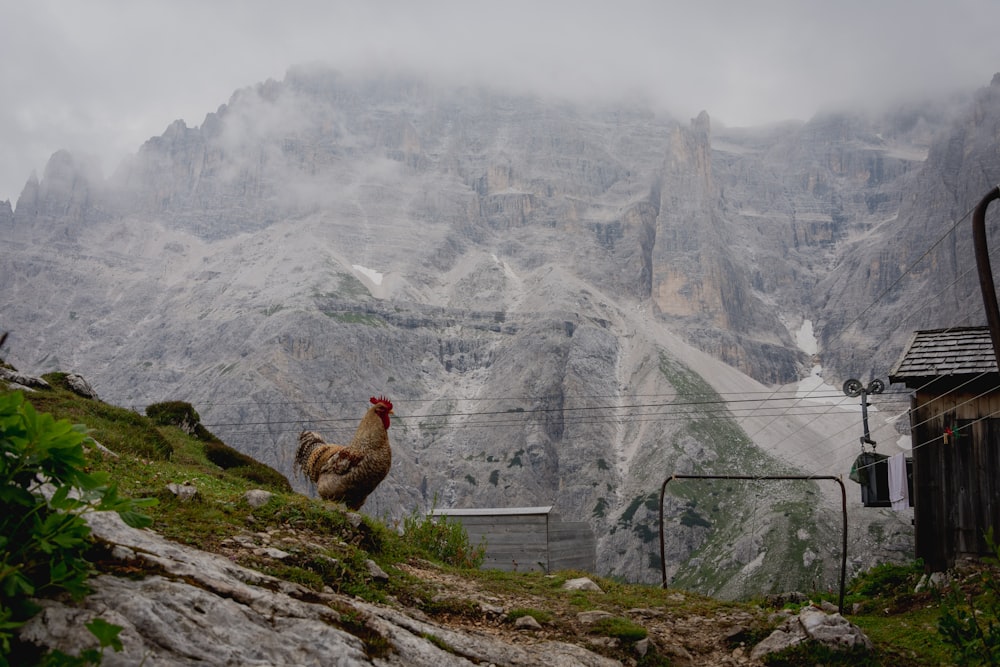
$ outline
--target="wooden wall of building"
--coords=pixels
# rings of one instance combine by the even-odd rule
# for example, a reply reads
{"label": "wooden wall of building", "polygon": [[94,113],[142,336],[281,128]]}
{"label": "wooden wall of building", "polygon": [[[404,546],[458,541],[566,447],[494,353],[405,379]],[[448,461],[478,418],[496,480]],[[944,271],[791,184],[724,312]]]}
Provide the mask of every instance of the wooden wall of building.
{"label": "wooden wall of building", "polygon": [[986,531],[992,529],[995,538],[1000,539],[1000,393],[969,387],[941,394],[918,391],[914,395],[911,416],[911,430],[913,438],[913,480],[915,536],[915,553],[930,571],[943,571],[953,566],[956,560],[964,556],[981,556],[989,553],[985,537]]}
{"label": "wooden wall of building", "polygon": [[528,571],[537,570],[545,572],[574,569],[592,572],[596,569],[596,540],[590,525],[585,522],[562,522],[557,514],[535,508],[519,514],[516,509],[478,510],[435,510],[434,516],[447,516],[449,521],[460,522],[466,530],[471,544],[477,546],[484,538],[487,546],[483,568],[507,571]]}

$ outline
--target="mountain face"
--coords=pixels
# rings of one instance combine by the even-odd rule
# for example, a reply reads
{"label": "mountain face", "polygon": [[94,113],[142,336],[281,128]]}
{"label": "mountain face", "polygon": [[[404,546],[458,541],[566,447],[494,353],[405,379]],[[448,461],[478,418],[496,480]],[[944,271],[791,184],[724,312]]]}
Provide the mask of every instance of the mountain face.
{"label": "mountain face", "polygon": [[[907,270],[997,179],[997,82],[970,100],[901,108],[877,117],[834,113],[764,128],[713,128],[707,113],[686,124],[636,106],[596,107],[472,88],[447,88],[409,77],[354,78],[313,66],[239,92],[195,129],[178,121],[146,143],[107,180],[65,151],[53,155],[41,179],[30,179],[13,210],[0,204],[0,326],[11,331],[8,361],[28,372],[80,371],[106,401],[139,409],[161,400],[191,401],[207,427],[227,443],[286,473],[298,490],[311,491],[291,470],[296,434],[305,427],[345,443],[374,395],[386,394],[395,404],[393,470],[363,510],[392,520],[431,508],[553,505],[565,520],[590,522],[598,538],[600,571],[636,581],[660,582],[659,487],[672,473],[844,475],[858,451],[859,412],[793,398],[794,384],[817,370],[835,387],[848,377],[884,377],[912,329],[982,322],[974,275],[944,287],[971,256],[971,244],[955,233],[912,271]],[[675,582],[711,593],[733,596],[791,589],[836,578],[839,561],[839,490],[823,483],[671,483],[665,502],[666,569]],[[913,554],[909,517],[860,508],[851,488],[851,566]],[[916,277],[875,308],[868,308],[905,275]],[[896,431],[881,431],[880,451],[895,452]],[[801,340],[810,327],[816,332],[818,354]],[[932,304],[925,297],[935,284],[947,291]]]}

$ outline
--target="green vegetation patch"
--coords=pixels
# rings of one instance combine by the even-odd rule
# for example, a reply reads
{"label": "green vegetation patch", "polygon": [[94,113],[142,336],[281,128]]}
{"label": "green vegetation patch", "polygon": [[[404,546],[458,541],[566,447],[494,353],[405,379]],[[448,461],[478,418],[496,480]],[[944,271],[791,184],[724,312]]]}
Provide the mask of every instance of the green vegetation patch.
{"label": "green vegetation patch", "polygon": [[403,535],[415,547],[424,551],[436,561],[459,568],[479,568],[485,560],[486,544],[485,539],[475,546],[471,543],[467,533],[459,521],[443,516],[422,515],[416,512],[403,519]]}
{"label": "green vegetation patch", "polygon": [[168,460],[172,454],[172,448],[168,441],[150,421],[135,411],[107,404],[97,400],[80,397],[65,385],[65,373],[51,373],[43,376],[53,389],[33,392],[30,401],[38,411],[49,412],[74,423],[82,423],[86,425],[88,435],[109,449],[120,454],[129,454],[152,460]]}
{"label": "green vegetation patch", "polygon": [[386,322],[380,317],[376,315],[368,313],[352,312],[341,312],[323,311],[327,316],[345,324],[362,325],[373,327],[387,327]]}
{"label": "green vegetation patch", "polygon": [[617,617],[608,617],[597,621],[588,628],[588,632],[592,634],[597,634],[618,639],[624,642],[635,642],[647,637],[647,630],[643,627],[634,623],[628,619]]}

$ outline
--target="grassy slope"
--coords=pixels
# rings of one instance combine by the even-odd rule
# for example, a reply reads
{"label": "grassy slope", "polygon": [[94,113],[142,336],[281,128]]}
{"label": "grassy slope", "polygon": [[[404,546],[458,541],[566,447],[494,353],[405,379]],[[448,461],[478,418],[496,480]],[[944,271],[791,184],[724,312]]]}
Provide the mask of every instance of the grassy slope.
{"label": "grassy slope", "polygon": [[[61,386],[58,375],[51,376],[55,388],[28,394],[28,399],[39,410],[90,427],[93,438],[119,455],[115,457],[92,450],[91,466],[109,471],[125,496],[159,498],[160,504],[151,510],[153,529],[174,540],[229,555],[242,564],[320,590],[329,589],[371,601],[418,609],[444,624],[481,629],[486,626],[514,641],[524,641],[524,634],[513,629],[513,620],[528,613],[543,621],[546,638],[579,643],[618,659],[634,657],[629,643],[649,629],[655,647],[666,623],[673,637],[698,657],[725,654],[743,644],[747,649],[775,626],[769,610],[758,605],[723,602],[692,594],[618,582],[590,575],[606,593],[560,591],[563,581],[583,573],[561,572],[551,576],[458,569],[439,562],[436,556],[401,538],[396,530],[366,516],[362,522],[353,521],[340,508],[293,493],[280,480],[248,473],[245,468],[223,469],[209,461],[205,442],[169,426],[158,426],[142,415],[96,401],[81,398]],[[852,595],[848,603],[863,602],[865,611],[850,618],[868,632],[877,645],[876,665],[936,665],[949,663],[948,653],[936,633],[937,603],[929,596],[918,597],[899,591],[912,589],[913,573],[905,585],[869,591],[867,596]],[[576,612],[600,608],[630,621],[602,625],[590,632],[620,638],[618,646],[594,646],[575,621]],[[293,556],[280,562],[258,554],[258,550],[238,548],[238,540],[263,533]],[[503,601],[508,614],[488,619],[470,595]],[[243,499],[244,492],[261,487],[274,493],[271,502],[254,510]],[[199,492],[193,501],[180,502],[166,488],[168,483],[193,484]],[[388,582],[373,580],[364,564],[370,557],[391,575]],[[638,664],[667,665],[670,659],[653,649]],[[361,637],[373,651],[390,650],[370,634]],[[741,618],[746,626],[743,633],[732,634],[732,618]],[[815,664],[816,656],[804,656],[783,664]],[[653,610],[650,618],[629,616],[635,608]],[[348,622],[345,629],[364,635],[363,622],[352,628]],[[691,635],[684,635],[683,627],[692,627]]]}

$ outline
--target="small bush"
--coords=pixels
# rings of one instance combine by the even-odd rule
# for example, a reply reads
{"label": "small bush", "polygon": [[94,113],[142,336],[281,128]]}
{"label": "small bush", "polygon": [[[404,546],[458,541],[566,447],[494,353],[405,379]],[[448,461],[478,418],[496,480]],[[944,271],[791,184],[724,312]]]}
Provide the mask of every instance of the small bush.
{"label": "small bush", "polygon": [[190,403],[179,401],[169,401],[148,405],[145,411],[147,416],[156,424],[177,426],[188,432],[192,432],[185,425],[192,429],[194,425],[200,422],[200,416]]}
{"label": "small bush", "polygon": [[158,425],[167,426],[176,426],[186,433],[195,437],[204,442],[222,442],[219,438],[205,428],[200,422],[200,416],[190,403],[179,401],[169,401],[149,405],[146,409],[146,415]]}
{"label": "small bush", "polygon": [[849,592],[869,598],[878,597],[891,597],[902,591],[912,591],[923,573],[923,566],[919,561],[905,565],[886,563],[879,564],[858,575],[850,582]]}
{"label": "small bush", "polygon": [[446,517],[418,516],[416,512],[405,518],[403,527],[405,536],[411,545],[425,552],[430,557],[446,564],[461,568],[474,569],[480,567],[485,559],[486,545],[484,540],[477,546],[471,545],[467,532],[459,521],[451,521]]}

